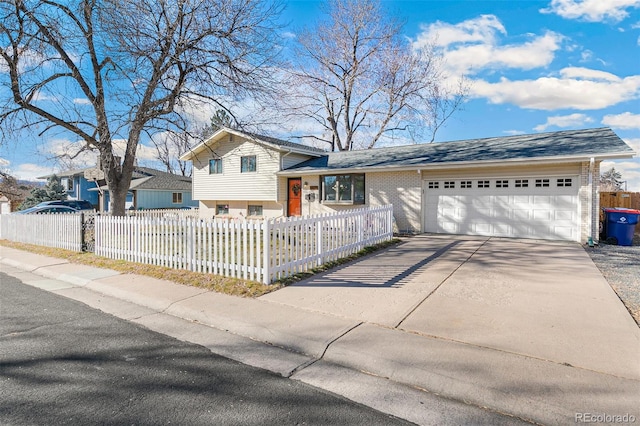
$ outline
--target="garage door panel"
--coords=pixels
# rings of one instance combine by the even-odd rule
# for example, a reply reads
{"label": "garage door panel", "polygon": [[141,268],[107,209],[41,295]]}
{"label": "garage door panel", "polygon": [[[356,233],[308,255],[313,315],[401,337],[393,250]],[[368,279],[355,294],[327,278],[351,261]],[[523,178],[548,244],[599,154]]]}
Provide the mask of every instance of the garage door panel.
{"label": "garage door panel", "polygon": [[546,187],[534,187],[535,179],[529,178],[530,187],[515,186],[516,178],[508,179],[502,178],[498,179],[484,178],[479,179],[485,187],[478,187],[475,180],[472,188],[464,187],[457,180],[455,187],[443,190],[444,180],[440,184],[440,189],[427,189],[425,196],[425,231],[494,236],[550,239],[577,240],[579,235],[578,190],[576,186],[563,186],[556,183],[567,179],[550,177]]}

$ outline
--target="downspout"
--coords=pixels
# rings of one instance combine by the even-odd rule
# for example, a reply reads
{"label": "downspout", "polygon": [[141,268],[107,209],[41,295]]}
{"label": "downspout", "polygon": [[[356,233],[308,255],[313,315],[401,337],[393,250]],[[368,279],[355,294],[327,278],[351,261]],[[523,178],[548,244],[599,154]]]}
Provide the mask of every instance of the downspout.
{"label": "downspout", "polygon": [[595,194],[594,195],[593,179],[593,175],[595,167],[595,159],[591,156],[589,166],[588,186],[589,194],[589,204],[588,202],[589,210],[589,222],[588,245],[593,248],[594,242],[594,234],[593,236],[594,222],[595,218],[593,201]]}

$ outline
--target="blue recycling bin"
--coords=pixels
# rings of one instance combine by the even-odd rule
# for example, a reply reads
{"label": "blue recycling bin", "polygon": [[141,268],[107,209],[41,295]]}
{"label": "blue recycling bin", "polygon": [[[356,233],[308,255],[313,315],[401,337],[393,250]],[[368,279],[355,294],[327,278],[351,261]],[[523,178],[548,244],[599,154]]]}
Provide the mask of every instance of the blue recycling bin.
{"label": "blue recycling bin", "polygon": [[627,246],[631,246],[634,234],[634,231],[640,216],[640,210],[635,210],[623,208],[604,208],[605,218],[605,231],[607,242],[617,242],[618,245]]}

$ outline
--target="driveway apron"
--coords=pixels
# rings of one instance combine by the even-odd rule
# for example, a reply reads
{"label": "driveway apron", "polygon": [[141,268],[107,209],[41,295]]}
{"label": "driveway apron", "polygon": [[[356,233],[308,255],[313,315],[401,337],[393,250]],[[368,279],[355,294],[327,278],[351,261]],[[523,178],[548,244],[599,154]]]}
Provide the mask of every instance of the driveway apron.
{"label": "driveway apron", "polygon": [[580,244],[531,240],[433,235],[420,235],[376,254],[264,296],[263,300],[394,328],[425,336],[508,352],[628,378],[640,379],[640,330]]}

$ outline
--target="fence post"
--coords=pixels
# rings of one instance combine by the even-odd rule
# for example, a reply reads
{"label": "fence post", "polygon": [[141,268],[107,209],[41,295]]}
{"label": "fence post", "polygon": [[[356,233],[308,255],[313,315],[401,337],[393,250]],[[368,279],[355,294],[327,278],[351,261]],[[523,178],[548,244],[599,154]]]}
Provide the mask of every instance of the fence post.
{"label": "fence post", "polygon": [[84,213],[82,212],[79,214],[80,222],[79,230],[80,234],[80,251],[83,252],[87,251],[85,245],[85,241],[84,220]]}
{"label": "fence post", "polygon": [[322,231],[324,224],[324,220],[325,216],[319,214],[318,219],[315,223],[316,229],[316,252],[318,256],[317,261],[317,266],[321,266],[324,262],[323,253],[323,240],[322,242],[323,235]]}
{"label": "fence post", "polygon": [[262,282],[267,285],[270,284],[271,280],[270,262],[271,254],[270,234],[269,219],[265,218],[263,221],[263,269],[263,277]]}

